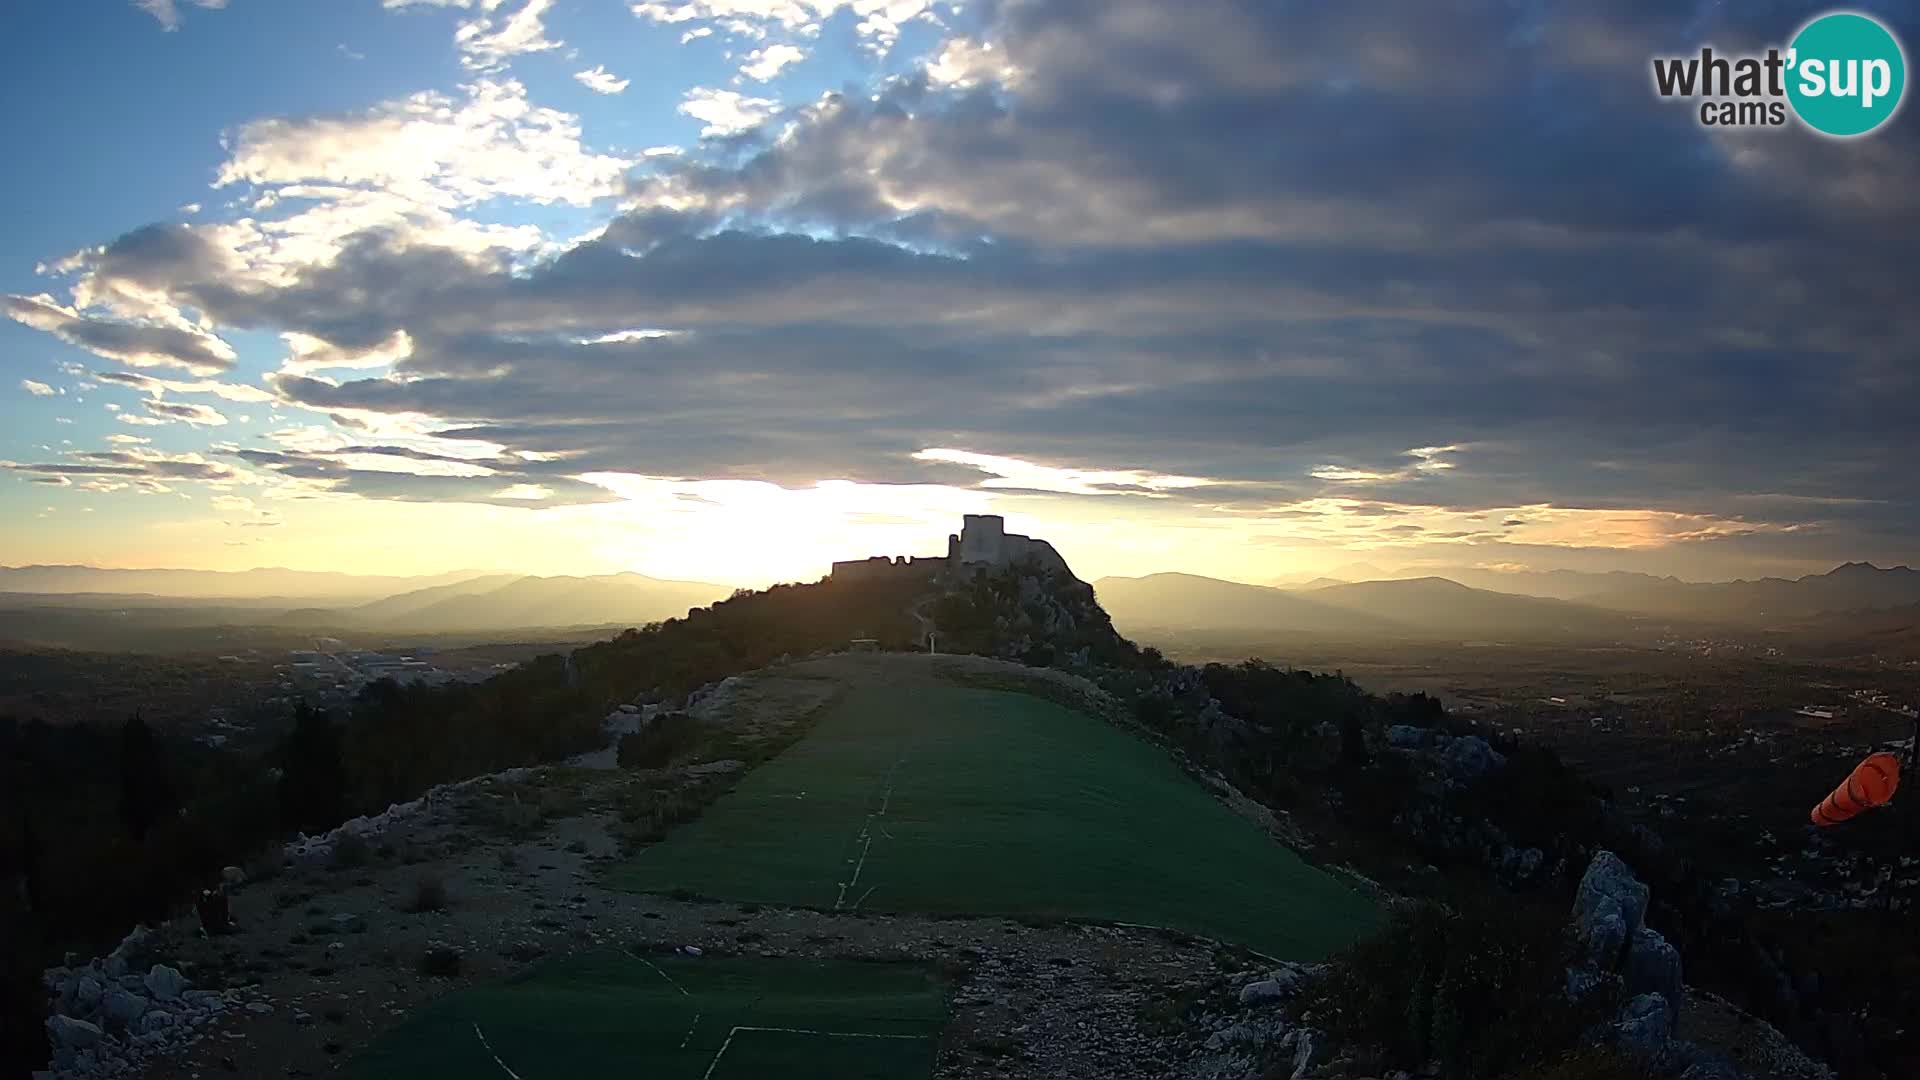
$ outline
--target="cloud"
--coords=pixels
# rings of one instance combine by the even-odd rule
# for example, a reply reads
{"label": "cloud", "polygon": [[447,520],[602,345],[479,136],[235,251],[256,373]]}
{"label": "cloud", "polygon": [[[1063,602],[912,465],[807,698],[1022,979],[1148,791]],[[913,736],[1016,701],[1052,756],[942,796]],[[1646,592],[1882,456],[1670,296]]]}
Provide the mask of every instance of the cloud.
{"label": "cloud", "polygon": [[630,84],[630,80],[617,77],[608,71],[603,65],[574,73],[574,79],[596,93],[607,95],[616,95],[625,91]]}
{"label": "cloud", "polygon": [[1158,496],[1166,491],[1207,487],[1216,482],[1205,478],[1159,474],[1139,469],[1078,469],[1044,465],[1014,458],[945,448],[930,448],[915,452],[912,456],[915,461],[951,463],[978,470],[993,478],[980,482],[981,487],[1085,495],[1106,495],[1129,494]]}
{"label": "cloud", "polygon": [[288,332],[282,335],[290,352],[282,365],[282,372],[301,374],[336,368],[375,368],[390,365],[404,359],[412,353],[412,340],[404,330],[397,330],[386,339],[363,347],[342,347],[306,333]]}
{"label": "cloud", "polygon": [[143,406],[149,413],[161,418],[182,421],[194,426],[224,426],[227,422],[227,417],[210,407],[195,403],[175,402],[156,399],[149,399],[142,402]]}
{"label": "cloud", "polygon": [[510,57],[558,49],[563,43],[546,38],[542,21],[554,0],[526,0],[520,8],[509,15],[496,18],[492,13],[503,5],[501,0],[485,0],[479,6],[484,13],[462,23],[456,31],[455,40],[463,55],[463,62],[468,68],[481,71],[499,70]]}
{"label": "cloud", "polygon": [[158,397],[168,392],[191,394],[211,394],[230,401],[245,403],[266,403],[275,400],[273,396],[257,387],[212,380],[187,381],[162,379],[131,372],[95,371],[90,376],[100,382],[131,387]]}
{"label": "cloud", "polygon": [[462,98],[426,91],[355,114],[259,120],[243,125],[235,135],[233,153],[217,174],[216,187],[245,183],[261,187],[339,185],[351,190],[380,192],[423,206],[458,207],[498,198],[585,205],[616,192],[626,163],[623,159],[593,154],[584,149],[576,116],[532,104],[522,83],[481,78],[463,88]]}
{"label": "cloud", "polygon": [[8,316],[24,325],[47,332],[66,342],[105,358],[141,367],[176,366],[198,374],[214,374],[230,368],[237,357],[232,347],[215,335],[193,328],[134,323],[88,316],[43,294],[35,296],[10,295],[0,299]]}
{"label": "cloud", "polygon": [[749,52],[739,71],[743,77],[765,83],[778,76],[783,69],[806,58],[808,51],[790,44],[776,44],[755,49]]}
{"label": "cloud", "polygon": [[934,0],[634,0],[629,6],[634,15],[649,22],[674,25],[695,22],[710,24],[699,29],[718,27],[735,36],[761,38],[774,29],[809,36],[817,35],[826,21],[845,11],[854,17],[854,31],[869,50],[884,51],[897,42],[902,26],[916,20],[934,21]]}
{"label": "cloud", "polygon": [[45,383],[29,379],[22,379],[19,386],[32,396],[55,396],[58,392],[55,388]]}
{"label": "cloud", "polygon": [[[1883,243],[1920,228],[1920,129],[1896,127],[1857,143],[1708,133],[1619,74],[1636,41],[1762,42],[1790,30],[1760,6],[1398,5],[1386,14],[1343,6],[1119,0],[1024,0],[948,16],[919,63],[893,58],[872,82],[798,103],[698,87],[678,105],[707,130],[685,153],[615,156],[589,147],[575,117],[539,108],[518,83],[492,78],[346,115],[273,119],[237,129],[219,181],[245,208],[231,220],[141,229],[57,264],[76,298],[31,316],[77,335],[73,319],[191,334],[281,334],[288,352],[267,385],[282,411],[337,437],[265,469],[340,495],[534,504],[616,491],[580,477],[649,475],[664,482],[926,484],[982,498],[1052,499],[1060,513],[1141,513],[1196,529],[1267,529],[1275,546],[1457,544],[1503,562],[1597,546],[1784,562],[1844,551],[1910,557],[1920,518],[1902,468],[1920,449],[1905,403],[1919,397],[1917,272]],[[870,45],[931,7],[831,0],[676,0],[632,5],[639,18],[734,38],[750,66],[840,18]],[[504,223],[534,216],[525,204],[594,207],[593,229],[565,243]],[[439,2],[500,32],[520,4]]]}
{"label": "cloud", "polygon": [[525,472],[520,459],[500,459],[478,462],[450,458],[397,447],[348,446],[322,451],[238,449],[231,455],[280,479],[332,493],[401,501],[488,503],[529,508],[587,505],[617,501],[605,488],[576,477]]}
{"label": "cloud", "polygon": [[19,473],[68,478],[174,480],[185,481],[228,482],[237,478],[236,470],[195,453],[170,454],[144,447],[101,451],[69,451],[64,461],[27,463],[0,460],[0,469]]}
{"label": "cloud", "polygon": [[[133,6],[155,18],[166,31],[171,32],[179,29],[182,19],[176,0],[132,0]],[[204,9],[221,9],[227,6],[227,0],[190,0],[194,5]]]}
{"label": "cloud", "polygon": [[731,135],[753,128],[770,117],[779,104],[774,100],[743,95],[736,91],[707,88],[695,88],[686,92],[679,108],[680,113],[703,122],[702,136],[707,137]]}

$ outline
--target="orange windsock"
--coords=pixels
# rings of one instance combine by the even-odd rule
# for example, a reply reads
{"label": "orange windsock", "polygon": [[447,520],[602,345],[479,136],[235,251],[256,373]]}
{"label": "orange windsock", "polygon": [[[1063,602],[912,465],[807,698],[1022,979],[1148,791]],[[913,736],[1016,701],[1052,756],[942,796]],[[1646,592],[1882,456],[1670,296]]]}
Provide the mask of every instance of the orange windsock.
{"label": "orange windsock", "polygon": [[1812,811],[1811,819],[1816,826],[1827,827],[1847,821],[1868,809],[1883,806],[1891,800],[1899,784],[1899,760],[1894,754],[1882,752],[1871,755],[1858,765],[1844,784],[1837,788]]}

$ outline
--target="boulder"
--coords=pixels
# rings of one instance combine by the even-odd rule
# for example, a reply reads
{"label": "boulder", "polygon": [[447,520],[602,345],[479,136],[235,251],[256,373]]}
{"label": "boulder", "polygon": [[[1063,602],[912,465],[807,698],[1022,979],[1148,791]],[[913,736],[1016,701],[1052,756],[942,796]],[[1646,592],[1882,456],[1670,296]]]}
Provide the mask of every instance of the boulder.
{"label": "boulder", "polygon": [[166,1002],[177,1000],[182,992],[189,987],[189,983],[179,971],[169,966],[156,964],[151,969],[144,979],[144,986],[156,1001]]}
{"label": "boulder", "polygon": [[1293,992],[1293,987],[1274,979],[1266,979],[1249,983],[1240,991],[1240,1004],[1247,1006],[1255,1006],[1275,1003],[1287,999]]}
{"label": "boulder", "polygon": [[231,888],[236,888],[246,883],[247,879],[246,871],[242,867],[236,866],[226,866],[221,869],[221,883]]}
{"label": "boulder", "polygon": [[152,1009],[143,1016],[140,1023],[141,1033],[150,1033],[174,1027],[175,1019],[170,1012],[160,1009]]}
{"label": "boulder", "polygon": [[1310,1071],[1329,1060],[1330,1040],[1314,1030],[1304,1030],[1300,1034],[1294,1048],[1294,1066],[1291,1074],[1292,1080],[1303,1080]]}
{"label": "boulder", "polygon": [[1429,730],[1407,725],[1393,725],[1387,729],[1386,735],[1389,746],[1394,748],[1411,750],[1426,747],[1432,734]]}
{"label": "boulder", "polygon": [[1637,1057],[1648,1058],[1655,1056],[1664,1048],[1671,1036],[1674,1016],[1668,1003],[1660,994],[1646,993],[1635,997],[1623,1007],[1618,1020],[1613,1025],[1615,1040],[1623,1050]]}
{"label": "boulder", "polygon": [[102,1013],[107,1021],[122,1026],[130,1025],[148,1011],[149,1003],[145,997],[117,988],[105,994],[102,1005]]}
{"label": "boulder", "polygon": [[1723,1060],[1701,1061],[1689,1066],[1679,1074],[1678,1080],[1744,1080],[1737,1067]]}
{"label": "boulder", "polygon": [[1498,872],[1506,882],[1517,885],[1531,882],[1542,868],[1545,856],[1541,850],[1533,847],[1521,848],[1505,845],[1501,851]]}
{"label": "boulder", "polygon": [[1505,757],[1493,749],[1485,739],[1479,736],[1467,736],[1452,740],[1441,754],[1449,772],[1468,779],[1478,779],[1497,771],[1507,763]]}
{"label": "boulder", "polygon": [[1570,1001],[1578,1003],[1602,985],[1603,979],[1592,968],[1570,967],[1566,969],[1566,996]]}
{"label": "boulder", "polygon": [[1577,921],[1575,929],[1579,939],[1585,947],[1585,956],[1589,967],[1601,973],[1611,973],[1618,969],[1625,948],[1631,935],[1617,902],[1611,897],[1602,896],[1595,900],[1592,908],[1585,918]]}
{"label": "boulder", "polygon": [[1625,923],[1629,934],[1643,927],[1650,894],[1647,886],[1638,880],[1628,865],[1612,852],[1603,850],[1596,853],[1582,878],[1575,898],[1574,917],[1576,926],[1581,932],[1583,940],[1587,939],[1586,927],[1601,907],[1602,899],[1611,899]]}
{"label": "boulder", "polygon": [[93,1015],[99,1008],[106,989],[100,980],[92,975],[84,975],[75,983],[72,998],[72,1003],[77,1014],[84,1016]]}
{"label": "boulder", "polygon": [[1623,972],[1626,992],[1632,995],[1651,993],[1662,995],[1677,1016],[1683,1004],[1684,994],[1681,958],[1676,948],[1660,934],[1650,928],[1643,927],[1632,935]]}
{"label": "boulder", "polygon": [[363,933],[368,929],[365,917],[357,913],[344,912],[333,915],[330,920],[333,930],[337,933]]}
{"label": "boulder", "polygon": [[56,1015],[48,1018],[45,1024],[49,1041],[56,1050],[74,1051],[87,1049],[99,1043],[105,1033],[95,1024],[65,1016]]}

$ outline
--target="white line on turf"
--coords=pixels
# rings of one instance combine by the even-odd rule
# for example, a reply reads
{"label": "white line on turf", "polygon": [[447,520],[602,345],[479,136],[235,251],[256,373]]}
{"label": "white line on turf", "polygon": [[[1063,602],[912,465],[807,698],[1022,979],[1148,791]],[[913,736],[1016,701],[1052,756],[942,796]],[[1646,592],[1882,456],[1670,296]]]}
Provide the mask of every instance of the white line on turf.
{"label": "white line on turf", "polygon": [[[897,772],[906,759],[903,755],[890,767],[885,779],[882,802],[878,812],[868,814],[856,839],[863,843],[851,880],[840,882],[834,910],[841,910],[845,904],[845,899],[848,889],[857,885],[872,842],[872,831],[876,817],[884,817],[889,806]],[[888,839],[894,839],[882,822],[879,829]],[[850,857],[848,862],[856,862]]]}
{"label": "white line on turf", "polygon": [[683,1038],[680,1048],[683,1049],[689,1045],[692,1035],[701,1019],[703,1014],[697,1013],[694,1018]]}
{"label": "white line on turf", "polygon": [[923,1035],[880,1034],[871,1033],[830,1031],[776,1027],[748,1026],[736,1026],[731,1029],[703,1075],[702,1080],[710,1080],[721,1059],[729,1048],[735,1036],[742,1032],[763,1032],[786,1033],[832,1037],[901,1040],[918,1040],[930,1037]]}
{"label": "white line on turf", "polygon": [[691,995],[660,967],[632,949],[628,949],[627,953],[647,966],[658,974],[684,996],[690,997]]}
{"label": "white line on turf", "polygon": [[493,1049],[478,1025],[475,1023],[471,1026],[479,1041],[502,1071],[512,1080],[521,1080],[518,1074],[504,1063]]}

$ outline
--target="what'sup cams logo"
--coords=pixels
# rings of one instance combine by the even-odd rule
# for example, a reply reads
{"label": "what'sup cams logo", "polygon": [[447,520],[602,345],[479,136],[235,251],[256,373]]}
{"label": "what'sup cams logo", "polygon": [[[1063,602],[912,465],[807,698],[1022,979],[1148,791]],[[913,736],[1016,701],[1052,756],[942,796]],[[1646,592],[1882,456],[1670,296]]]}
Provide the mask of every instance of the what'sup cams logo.
{"label": "what'sup cams logo", "polygon": [[1801,28],[1785,49],[1769,48],[1764,55],[1720,55],[1708,46],[1695,56],[1653,58],[1653,88],[1662,99],[1697,99],[1700,124],[1718,127],[1777,127],[1787,124],[1790,114],[1821,135],[1844,138],[1864,135],[1883,126],[1900,108],[1906,85],[1906,58],[1901,43],[1886,26],[1868,15],[1838,10],[1817,17]]}

